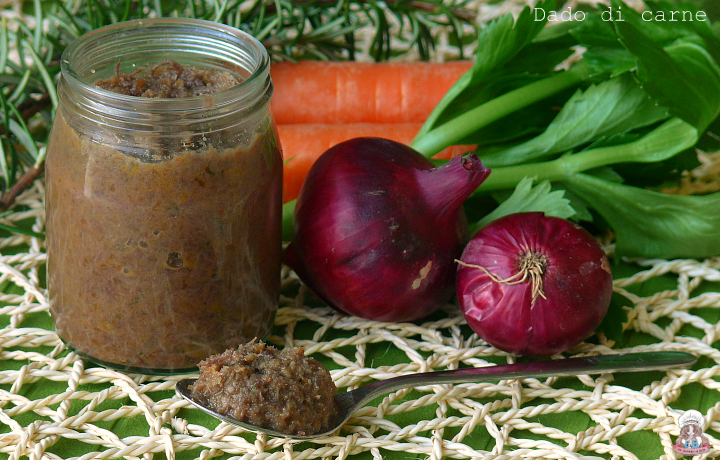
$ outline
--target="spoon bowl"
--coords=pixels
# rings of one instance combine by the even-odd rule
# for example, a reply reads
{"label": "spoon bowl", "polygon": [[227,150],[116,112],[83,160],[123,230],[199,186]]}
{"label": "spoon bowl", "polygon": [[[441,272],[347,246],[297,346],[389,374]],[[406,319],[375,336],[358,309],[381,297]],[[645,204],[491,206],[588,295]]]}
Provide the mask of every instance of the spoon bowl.
{"label": "spoon bowl", "polygon": [[176,394],[210,415],[230,424],[236,425],[251,431],[263,433],[273,436],[299,440],[306,440],[329,436],[343,426],[357,410],[379,396],[402,389],[435,384],[464,383],[473,383],[523,378],[534,378],[591,374],[599,374],[611,372],[627,372],[661,370],[690,366],[697,359],[692,354],[681,352],[644,352],[559,359],[462,369],[410,374],[371,383],[351,391],[334,395],[340,411],[335,426],[325,432],[302,435],[284,433],[263,427],[250,424],[216,412],[192,398],[192,392],[190,388],[196,379],[182,379],[176,383]]}

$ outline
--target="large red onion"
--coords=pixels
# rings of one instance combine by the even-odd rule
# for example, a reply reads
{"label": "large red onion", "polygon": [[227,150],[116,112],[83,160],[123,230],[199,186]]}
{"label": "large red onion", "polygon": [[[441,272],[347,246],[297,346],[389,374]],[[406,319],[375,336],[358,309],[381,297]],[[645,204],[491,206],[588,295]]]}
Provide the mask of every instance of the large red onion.
{"label": "large red onion", "polygon": [[438,169],[427,159],[406,145],[380,138],[356,138],[341,143],[324,152],[309,171],[297,200],[294,219],[294,239],[284,254],[284,260],[319,297],[334,308],[363,318],[387,321],[410,321],[424,317],[449,301],[454,293],[455,262],[467,240],[468,225],[461,204],[490,173],[475,155],[457,157]]}
{"label": "large red onion", "polygon": [[529,356],[548,356],[566,351],[590,336],[601,322],[607,311],[612,293],[612,276],[609,263],[600,246],[586,230],[570,221],[537,213],[518,213],[506,216],[490,223],[475,235],[464,250],[458,265],[456,284],[458,301],[470,327],[491,345],[511,353]]}

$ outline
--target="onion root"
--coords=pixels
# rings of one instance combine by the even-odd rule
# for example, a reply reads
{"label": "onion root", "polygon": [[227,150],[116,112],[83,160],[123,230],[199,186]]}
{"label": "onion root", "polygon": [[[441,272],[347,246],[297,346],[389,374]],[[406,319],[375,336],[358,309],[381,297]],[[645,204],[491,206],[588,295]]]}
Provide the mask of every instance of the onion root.
{"label": "onion root", "polygon": [[520,258],[520,262],[519,271],[510,277],[502,278],[496,274],[491,272],[483,266],[467,263],[458,259],[454,260],[460,265],[467,267],[479,269],[486,273],[493,281],[503,284],[510,285],[518,285],[526,282],[530,278],[532,285],[532,303],[539,297],[546,299],[543,290],[543,275],[547,266],[547,257],[540,253],[527,249]]}

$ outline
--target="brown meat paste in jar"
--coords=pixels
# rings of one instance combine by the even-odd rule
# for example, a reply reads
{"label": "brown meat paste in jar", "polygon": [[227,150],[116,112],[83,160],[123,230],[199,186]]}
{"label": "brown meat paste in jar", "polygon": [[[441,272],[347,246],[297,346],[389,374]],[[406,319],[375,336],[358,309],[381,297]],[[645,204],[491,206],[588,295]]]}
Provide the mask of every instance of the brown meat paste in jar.
{"label": "brown meat paste in jar", "polygon": [[286,434],[307,435],[323,432],[333,427],[339,412],[334,397],[337,390],[328,370],[316,360],[305,356],[302,348],[277,349],[262,343],[251,342],[202,361],[199,365],[201,373],[191,389],[193,399],[217,412],[250,424],[275,430]]}
{"label": "brown meat paste in jar", "polygon": [[184,66],[172,61],[166,61],[154,65],[147,69],[142,67],[129,74],[120,73],[118,64],[115,74],[110,78],[96,81],[96,87],[124,95],[152,98],[177,98],[204,95],[227,89],[238,84],[238,79],[229,72],[213,69],[200,68],[189,65]]}
{"label": "brown meat paste in jar", "polygon": [[[100,362],[132,369],[173,370],[194,368],[201,359],[269,333],[277,307],[281,242],[280,214],[282,183],[282,160],[270,119],[245,139],[236,139],[236,134],[219,131],[193,142],[150,142],[128,131],[126,143],[134,148],[119,147],[114,139],[106,144],[72,124],[72,118],[59,109],[49,144],[57,153],[47,157],[47,196],[48,254],[50,304],[58,335],[79,354]],[[132,154],[137,151],[145,152],[137,157]]]}

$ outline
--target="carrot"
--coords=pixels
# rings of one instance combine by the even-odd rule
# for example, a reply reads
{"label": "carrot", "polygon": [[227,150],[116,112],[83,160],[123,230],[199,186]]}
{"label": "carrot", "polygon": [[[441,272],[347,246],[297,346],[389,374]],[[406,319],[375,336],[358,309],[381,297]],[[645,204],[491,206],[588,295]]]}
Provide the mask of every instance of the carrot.
{"label": "carrot", "polygon": [[[340,142],[356,137],[366,136],[381,137],[407,144],[413,139],[421,127],[423,123],[359,123],[345,124],[341,123],[323,124],[294,124],[278,125],[278,134],[283,153],[284,163],[283,198],[285,203],[296,198],[309,169],[315,161],[324,151]],[[448,159],[474,150],[474,146],[453,146],[440,152],[433,158],[440,159]]]}
{"label": "carrot", "polygon": [[388,62],[376,63],[309,61],[274,63],[271,67],[271,75],[274,85],[274,94],[270,102],[277,124],[302,123],[380,123],[423,122],[456,80],[472,66],[472,61],[451,61],[444,63],[412,62]]}

